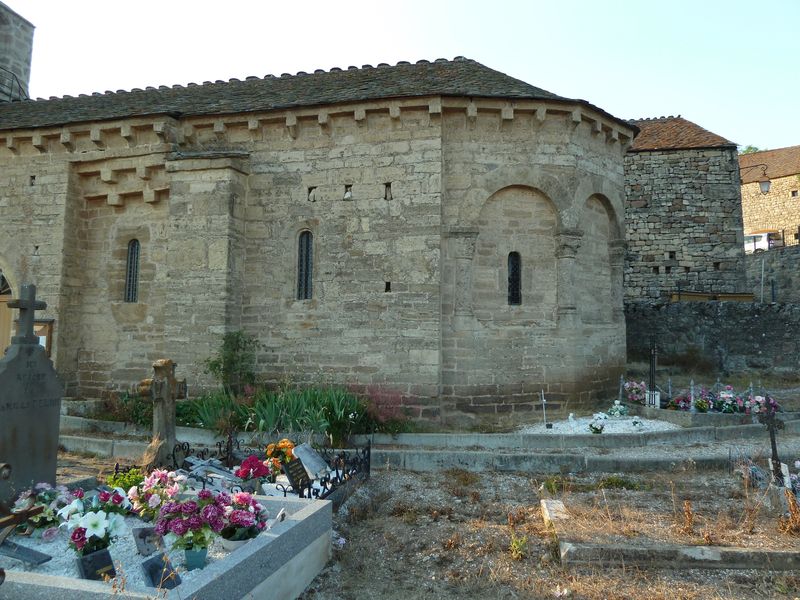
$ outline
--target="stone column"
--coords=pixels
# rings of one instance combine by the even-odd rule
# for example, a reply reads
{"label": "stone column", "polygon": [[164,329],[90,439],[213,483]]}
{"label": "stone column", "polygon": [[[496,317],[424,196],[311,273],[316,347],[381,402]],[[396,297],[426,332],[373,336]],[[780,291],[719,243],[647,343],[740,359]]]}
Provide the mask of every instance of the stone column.
{"label": "stone column", "polygon": [[626,245],[624,239],[617,239],[609,241],[609,256],[612,285],[612,318],[613,322],[621,322],[624,320],[623,291],[623,277],[624,261]]}
{"label": "stone column", "polygon": [[574,278],[575,262],[583,234],[582,230],[574,229],[564,229],[556,235],[557,283],[557,294],[558,316],[559,322],[566,325],[571,325],[576,323],[578,317],[577,312],[577,302]]}

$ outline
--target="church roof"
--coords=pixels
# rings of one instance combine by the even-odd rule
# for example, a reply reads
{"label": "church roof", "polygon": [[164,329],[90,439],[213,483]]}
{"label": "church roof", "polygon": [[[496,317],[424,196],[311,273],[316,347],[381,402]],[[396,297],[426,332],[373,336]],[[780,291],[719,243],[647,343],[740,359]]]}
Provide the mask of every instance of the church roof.
{"label": "church roof", "polygon": [[316,106],[370,100],[427,96],[446,96],[545,100],[583,105],[621,124],[630,125],[583,100],[568,99],[526,83],[467,58],[458,57],[453,60],[419,61],[413,64],[401,62],[393,66],[385,64],[307,73],[225,81],[195,85],[152,88],[40,100],[28,100],[0,105],[0,130],[30,128],[161,114],[188,116],[241,113]]}
{"label": "church roof", "polygon": [[759,164],[767,164],[766,176],[772,179],[800,174],[800,145],[770,150],[738,155],[742,184],[756,182],[762,175],[762,169],[758,168],[747,169]]}
{"label": "church roof", "polygon": [[641,130],[629,151],[634,152],[665,150],[716,148],[719,147],[736,147],[735,143],[728,140],[703,128],[698,125],[679,116],[664,117],[632,120],[628,122],[636,126]]}

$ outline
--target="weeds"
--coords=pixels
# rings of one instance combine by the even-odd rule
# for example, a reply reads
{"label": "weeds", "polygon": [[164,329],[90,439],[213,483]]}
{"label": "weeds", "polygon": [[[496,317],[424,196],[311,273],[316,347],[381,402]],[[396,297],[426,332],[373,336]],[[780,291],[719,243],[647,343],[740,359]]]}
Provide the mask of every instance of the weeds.
{"label": "weeds", "polygon": [[509,551],[512,559],[517,560],[521,560],[528,556],[528,537],[524,535],[519,536],[512,532],[509,548]]}
{"label": "weeds", "polygon": [[800,535],[800,506],[794,493],[790,489],[785,489],[784,492],[787,500],[789,511],[789,515],[786,517],[781,517],[779,520],[779,528],[782,533],[793,535]]}

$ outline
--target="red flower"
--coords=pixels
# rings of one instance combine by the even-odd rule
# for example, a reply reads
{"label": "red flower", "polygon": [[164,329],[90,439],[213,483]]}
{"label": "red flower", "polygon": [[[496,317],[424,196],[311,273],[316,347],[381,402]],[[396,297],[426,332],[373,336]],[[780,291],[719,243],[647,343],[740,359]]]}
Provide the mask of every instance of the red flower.
{"label": "red flower", "polygon": [[106,491],[100,491],[99,496],[99,500],[104,503],[109,501],[111,497],[110,493]]}
{"label": "red flower", "polygon": [[82,527],[77,527],[72,533],[70,539],[74,546],[80,551],[87,542],[85,535],[86,529]]}
{"label": "red flower", "polygon": [[111,502],[116,505],[120,505],[123,501],[123,497],[119,494],[115,492],[112,496],[111,498]]}

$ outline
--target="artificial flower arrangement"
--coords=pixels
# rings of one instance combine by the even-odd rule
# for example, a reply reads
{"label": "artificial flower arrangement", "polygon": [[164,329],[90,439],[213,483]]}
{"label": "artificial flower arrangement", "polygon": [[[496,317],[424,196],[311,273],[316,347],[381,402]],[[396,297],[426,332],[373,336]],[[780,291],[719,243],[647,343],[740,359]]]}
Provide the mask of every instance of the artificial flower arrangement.
{"label": "artificial flower arrangement", "polygon": [[42,482],[35,485],[33,489],[23,491],[14,503],[13,510],[17,511],[29,509],[38,506],[43,506],[43,511],[37,515],[31,517],[23,524],[17,526],[17,533],[21,535],[30,535],[36,530],[42,530],[44,540],[53,539],[57,533],[57,527],[60,522],[57,512],[72,501],[73,497],[65,486],[53,486],[46,482]]}
{"label": "artificial flower arrangement", "polygon": [[290,462],[294,457],[292,452],[295,446],[295,444],[286,437],[278,442],[268,444],[266,451],[266,455],[267,459],[277,459],[282,464]]}
{"label": "artificial flower arrangement", "polygon": [[161,507],[168,501],[174,498],[186,489],[186,476],[162,469],[156,469],[146,476],[141,484],[131,487],[126,494],[132,503],[133,510],[144,520],[154,520],[159,516]]}
{"label": "artificial flower arrangement", "polygon": [[224,525],[220,532],[221,538],[232,541],[242,541],[254,538],[267,527],[268,513],[263,505],[257,502],[253,496],[245,491],[229,495],[224,493],[219,495],[220,504],[224,506],[223,521]]}
{"label": "artificial flower arrangement", "polygon": [[105,489],[100,489],[97,494],[87,496],[82,488],[76,488],[72,493],[73,501],[58,511],[58,517],[64,521],[69,522],[89,512],[102,512],[108,515],[115,514],[123,517],[131,513],[133,508],[123,488]]}
{"label": "artificial flower arrangement", "polygon": [[83,514],[75,513],[64,524],[70,534],[70,540],[69,544],[79,556],[84,556],[103,549],[107,549],[113,540],[126,530],[122,515],[118,513],[108,513],[102,510],[89,510]]}
{"label": "artificial flower arrangement", "polygon": [[256,455],[249,455],[234,472],[235,476],[241,479],[245,484],[254,482],[258,483],[272,474],[268,461],[261,461]]}
{"label": "artificial flower arrangement", "polygon": [[164,537],[165,541],[173,549],[183,549],[186,554],[186,564],[188,569],[202,568],[205,564],[208,547],[215,536],[221,532],[225,523],[223,518],[227,494],[220,494],[216,496],[208,490],[201,490],[197,496],[197,500],[169,501],[162,506],[155,527],[155,532]]}
{"label": "artificial flower arrangement", "polygon": [[593,415],[593,419],[589,424],[589,429],[592,434],[602,434],[605,426],[605,422],[609,416],[605,413],[601,412]]}
{"label": "artificial flower arrangement", "polygon": [[690,410],[691,406],[691,400],[689,396],[682,394],[670,399],[667,404],[666,408],[670,410],[679,410],[686,411]]}
{"label": "artificial flower arrangement", "polygon": [[624,405],[618,400],[615,400],[614,403],[607,412],[607,415],[613,417],[623,417],[629,414],[628,408]]}
{"label": "artificial flower arrangement", "polygon": [[631,402],[635,402],[641,404],[645,404],[647,388],[645,382],[639,382],[632,380],[628,380],[623,386],[627,395],[627,399]]}

